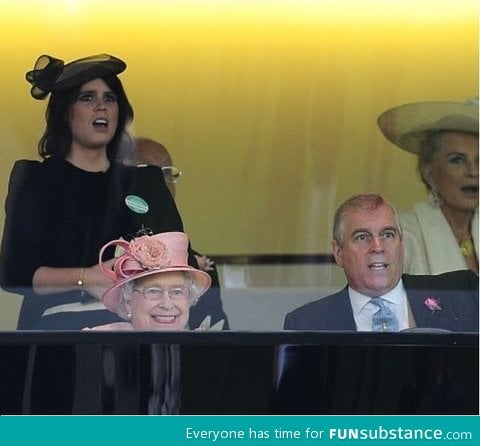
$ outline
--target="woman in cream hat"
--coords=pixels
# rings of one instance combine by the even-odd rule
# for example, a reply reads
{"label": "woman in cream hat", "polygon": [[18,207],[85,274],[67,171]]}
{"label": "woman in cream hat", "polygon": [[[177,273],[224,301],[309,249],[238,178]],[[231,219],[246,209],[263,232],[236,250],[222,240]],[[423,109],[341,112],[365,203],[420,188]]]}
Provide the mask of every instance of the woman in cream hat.
{"label": "woman in cream hat", "polygon": [[405,104],[388,110],[379,116],[378,125],[385,136],[395,145],[418,156],[418,171],[430,194],[429,199],[414,206],[412,210],[401,215],[401,221],[405,236],[406,253],[405,258],[405,272],[412,274],[437,274],[458,269],[470,269],[478,273],[478,233],[479,229],[478,216],[478,159],[478,136],[479,116],[478,101],[461,102],[429,102]]}
{"label": "woman in cream hat", "polygon": [[[181,330],[188,329],[189,310],[210,287],[211,279],[207,273],[188,265],[188,236],[180,232],[169,232],[152,235],[144,235],[133,239],[129,242],[119,239],[108,243],[101,249],[99,263],[104,274],[115,283],[103,293],[102,300],[107,309],[123,318],[126,322],[117,322],[92,328],[96,330],[135,330],[150,331]],[[121,253],[116,259],[113,266],[109,263],[104,263],[102,258],[106,249],[113,245],[120,249]],[[210,328],[208,316],[200,328]]]}

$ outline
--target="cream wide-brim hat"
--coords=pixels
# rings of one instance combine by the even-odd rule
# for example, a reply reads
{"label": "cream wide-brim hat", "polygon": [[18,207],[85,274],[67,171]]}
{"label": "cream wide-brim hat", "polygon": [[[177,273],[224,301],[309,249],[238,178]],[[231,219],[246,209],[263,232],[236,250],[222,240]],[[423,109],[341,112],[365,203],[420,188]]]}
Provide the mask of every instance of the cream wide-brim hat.
{"label": "cream wide-brim hat", "polygon": [[392,108],[382,113],[377,120],[378,125],[385,137],[400,148],[415,154],[419,153],[423,142],[430,134],[440,130],[461,131],[479,133],[479,112],[478,99],[465,102],[423,102],[406,104]]}

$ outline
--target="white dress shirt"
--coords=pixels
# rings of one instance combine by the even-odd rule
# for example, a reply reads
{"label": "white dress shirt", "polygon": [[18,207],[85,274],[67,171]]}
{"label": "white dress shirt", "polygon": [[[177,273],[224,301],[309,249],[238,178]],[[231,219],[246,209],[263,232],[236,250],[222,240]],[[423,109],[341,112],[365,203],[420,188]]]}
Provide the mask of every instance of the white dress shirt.
{"label": "white dress shirt", "polygon": [[[374,313],[378,311],[378,306],[370,302],[372,297],[364,295],[349,287],[348,290],[349,296],[357,331],[372,331],[372,317]],[[408,307],[408,303],[404,286],[401,278],[397,285],[387,293],[379,297],[383,298],[387,307],[392,310],[398,320],[399,330],[409,328]]]}

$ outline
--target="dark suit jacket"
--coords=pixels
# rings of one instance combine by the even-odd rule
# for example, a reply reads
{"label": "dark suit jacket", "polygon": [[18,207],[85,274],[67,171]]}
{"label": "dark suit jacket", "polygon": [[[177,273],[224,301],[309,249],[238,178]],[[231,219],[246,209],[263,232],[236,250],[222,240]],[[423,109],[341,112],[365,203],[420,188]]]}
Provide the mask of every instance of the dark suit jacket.
{"label": "dark suit jacket", "polygon": [[[479,311],[478,276],[470,271],[462,270],[436,275],[402,275],[403,283],[407,293],[407,297],[418,328],[443,329],[456,332],[479,332]],[[357,330],[348,293],[347,287],[337,293],[304,305],[287,314],[284,323],[284,330],[331,330],[348,331]],[[427,307],[424,300],[428,297],[435,297],[438,301],[441,309],[433,311]]]}

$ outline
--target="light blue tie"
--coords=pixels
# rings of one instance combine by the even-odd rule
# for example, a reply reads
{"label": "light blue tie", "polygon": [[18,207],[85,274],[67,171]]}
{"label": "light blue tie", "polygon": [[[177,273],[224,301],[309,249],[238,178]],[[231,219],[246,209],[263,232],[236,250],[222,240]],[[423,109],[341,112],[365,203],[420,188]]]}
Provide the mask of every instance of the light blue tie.
{"label": "light blue tie", "polygon": [[380,308],[374,313],[372,317],[372,331],[376,332],[397,331],[399,330],[399,326],[398,321],[393,311],[386,306],[384,299],[379,297],[377,298],[373,298],[369,301]]}

